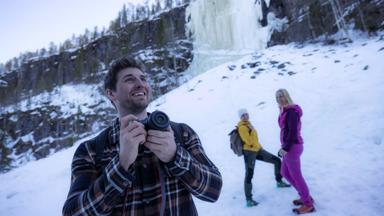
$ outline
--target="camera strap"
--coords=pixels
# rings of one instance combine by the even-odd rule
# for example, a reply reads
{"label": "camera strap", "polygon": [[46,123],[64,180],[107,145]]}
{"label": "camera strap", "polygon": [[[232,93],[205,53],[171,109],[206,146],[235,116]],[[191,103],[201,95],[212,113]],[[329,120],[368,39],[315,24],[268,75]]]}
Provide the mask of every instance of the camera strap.
{"label": "camera strap", "polygon": [[176,123],[171,121],[170,123],[171,127],[174,132],[176,144],[178,143],[183,145],[188,139],[188,134],[184,128],[186,127],[185,124],[181,123]]}

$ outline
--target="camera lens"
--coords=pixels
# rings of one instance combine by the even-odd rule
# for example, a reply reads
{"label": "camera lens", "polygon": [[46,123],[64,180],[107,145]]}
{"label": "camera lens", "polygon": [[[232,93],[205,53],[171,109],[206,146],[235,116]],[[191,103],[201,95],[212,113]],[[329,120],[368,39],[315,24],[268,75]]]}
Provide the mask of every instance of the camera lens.
{"label": "camera lens", "polygon": [[163,131],[167,130],[168,126],[170,125],[169,118],[164,112],[158,111],[154,111],[154,112],[150,114],[148,121],[148,128],[156,130],[163,130]]}

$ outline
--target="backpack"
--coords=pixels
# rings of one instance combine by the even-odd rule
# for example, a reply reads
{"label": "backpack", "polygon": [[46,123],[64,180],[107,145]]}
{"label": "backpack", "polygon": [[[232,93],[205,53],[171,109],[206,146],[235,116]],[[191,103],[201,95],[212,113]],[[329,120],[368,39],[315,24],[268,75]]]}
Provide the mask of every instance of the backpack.
{"label": "backpack", "polygon": [[230,147],[236,155],[240,157],[241,156],[243,155],[243,146],[244,142],[242,141],[238,131],[238,129],[237,127],[231,131],[228,135],[230,136]]}

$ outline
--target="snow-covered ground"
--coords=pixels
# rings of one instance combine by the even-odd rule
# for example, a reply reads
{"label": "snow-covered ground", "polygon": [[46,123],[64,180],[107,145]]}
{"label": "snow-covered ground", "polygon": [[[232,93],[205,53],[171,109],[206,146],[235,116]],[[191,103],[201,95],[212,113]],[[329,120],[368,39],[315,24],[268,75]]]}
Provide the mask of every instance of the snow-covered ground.
{"label": "snow-covered ground", "polygon": [[[229,148],[228,133],[238,121],[237,110],[244,107],[250,111],[250,119],[258,131],[260,141],[264,148],[272,153],[276,153],[279,148],[278,110],[275,100],[275,91],[280,88],[287,88],[294,101],[302,106],[304,113],[302,120],[302,129],[305,149],[302,159],[303,172],[315,201],[317,212],[312,214],[325,216],[334,215],[359,215],[379,216],[384,210],[384,203],[381,198],[384,193],[384,173],[380,171],[384,166],[384,103],[382,99],[384,92],[384,39],[378,37],[369,39],[360,38],[353,43],[329,46],[318,44],[276,46],[245,57],[237,61],[226,63],[194,78],[184,85],[153,102],[150,106],[150,111],[157,109],[165,111],[173,121],[186,122],[198,132],[208,155],[219,168],[223,177],[223,186],[221,195],[218,201],[214,204],[195,200],[200,215],[257,215],[270,216],[292,215],[292,200],[298,196],[292,188],[277,189],[275,185],[272,165],[256,161],[253,195],[260,205],[252,208],[246,208],[243,192],[244,167],[242,158],[235,156]],[[0,176],[0,215],[14,216],[29,215],[60,215],[69,188],[70,178],[70,163],[78,143],[73,147],[55,154],[48,158],[33,162]]]}

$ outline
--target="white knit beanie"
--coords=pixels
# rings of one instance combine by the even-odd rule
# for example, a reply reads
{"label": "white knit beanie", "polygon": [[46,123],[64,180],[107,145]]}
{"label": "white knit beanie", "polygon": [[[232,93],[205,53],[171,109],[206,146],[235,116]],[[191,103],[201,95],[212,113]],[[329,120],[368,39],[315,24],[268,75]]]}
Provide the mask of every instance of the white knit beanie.
{"label": "white knit beanie", "polygon": [[248,113],[247,109],[243,108],[239,109],[238,112],[239,118],[241,118],[243,114],[244,114]]}

